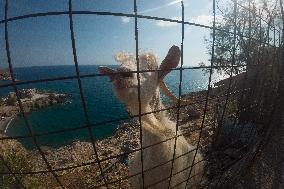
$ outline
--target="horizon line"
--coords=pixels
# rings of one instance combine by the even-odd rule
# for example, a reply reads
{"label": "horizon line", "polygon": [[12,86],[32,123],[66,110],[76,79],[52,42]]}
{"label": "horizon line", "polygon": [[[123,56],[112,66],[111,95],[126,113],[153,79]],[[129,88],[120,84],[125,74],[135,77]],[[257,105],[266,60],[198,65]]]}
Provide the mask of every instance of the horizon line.
{"label": "horizon line", "polygon": [[[25,68],[40,67],[45,67],[60,66],[74,66],[75,68],[75,65],[57,64],[59,65],[39,65],[23,66],[19,66],[13,67],[13,69],[18,68]],[[91,64],[81,64],[77,66],[119,66],[119,64],[103,64],[99,65]],[[9,69],[8,65],[7,67],[0,67],[0,70],[4,70],[6,69],[10,70]],[[193,64],[192,66],[183,65],[183,67],[200,67],[197,65],[194,66]]]}

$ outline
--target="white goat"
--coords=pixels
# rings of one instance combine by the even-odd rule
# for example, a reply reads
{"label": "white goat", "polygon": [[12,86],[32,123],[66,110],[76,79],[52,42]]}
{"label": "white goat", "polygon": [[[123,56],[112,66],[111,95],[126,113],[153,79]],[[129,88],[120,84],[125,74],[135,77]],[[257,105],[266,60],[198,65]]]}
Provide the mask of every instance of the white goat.
{"label": "white goat", "polygon": [[[152,113],[141,116],[142,132],[142,140],[143,148],[144,182],[144,187],[161,189],[168,188],[174,150],[175,137],[175,129],[176,123],[172,122],[164,112],[162,113]],[[160,71],[158,71],[158,64],[156,56],[151,52],[139,54],[139,59],[140,71],[152,70],[149,72],[140,73],[140,92],[141,112],[142,114],[162,109],[163,105],[160,98],[160,85],[166,75],[174,68],[178,65],[180,57],[180,51],[178,47],[172,46],[160,66]],[[112,81],[114,90],[117,97],[126,104],[129,111],[132,115],[139,115],[138,89],[137,71],[135,57],[124,53],[118,53],[115,57],[116,61],[120,62],[121,66],[116,70],[105,67],[99,67],[100,73],[108,75]],[[198,151],[193,164],[193,158],[195,154],[195,148],[189,144],[183,136],[179,136],[176,141],[175,158],[172,173],[171,186],[179,185],[175,188],[185,188],[185,181],[190,177],[188,188],[195,188],[200,181],[203,170],[203,163],[201,154]],[[134,158],[130,160],[130,175],[138,175],[130,178],[130,182],[135,189],[142,189],[141,151],[135,153]],[[189,175],[192,163],[193,165],[191,175]],[[166,87],[163,85],[163,91]]]}

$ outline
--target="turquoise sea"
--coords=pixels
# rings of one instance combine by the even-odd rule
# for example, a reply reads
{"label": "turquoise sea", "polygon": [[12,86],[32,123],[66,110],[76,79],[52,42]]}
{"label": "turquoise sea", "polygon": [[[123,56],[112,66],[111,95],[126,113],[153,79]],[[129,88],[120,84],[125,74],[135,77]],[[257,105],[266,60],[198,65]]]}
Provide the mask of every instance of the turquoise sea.
{"label": "turquoise sea", "polygon": [[[43,83],[19,85],[19,88],[36,88],[71,95],[69,103],[56,105],[35,111],[28,114],[28,120],[35,134],[39,134],[45,132],[60,130],[66,128],[74,128],[83,126],[86,122],[79,91],[77,79],[53,81]],[[117,100],[113,93],[111,84],[106,76],[99,77],[87,77],[82,79],[83,90],[86,101],[88,115],[92,124],[97,124],[106,121],[122,118],[129,118],[124,105]],[[35,67],[15,68],[15,74],[17,79],[22,81],[76,75],[74,66],[47,66],[43,67]],[[88,129],[80,129],[74,131],[37,137],[37,141],[40,145],[58,147],[71,143],[76,140],[80,140],[89,141]],[[207,89],[208,81],[208,74],[201,70],[193,69],[183,71],[182,94]],[[119,122],[115,122],[92,127],[92,131],[97,140],[113,135]],[[27,135],[28,131],[22,117],[18,117],[12,121],[7,131],[7,135],[12,136],[20,136]],[[164,79],[172,91],[177,95],[178,93],[179,75],[179,71],[173,71]],[[80,66],[80,75],[98,73],[98,66],[88,65]],[[28,138],[18,139],[26,148],[34,148],[32,140]],[[12,87],[9,87],[0,89],[0,97],[6,96],[8,92],[13,91]],[[221,75],[213,74],[213,83],[223,78]]]}

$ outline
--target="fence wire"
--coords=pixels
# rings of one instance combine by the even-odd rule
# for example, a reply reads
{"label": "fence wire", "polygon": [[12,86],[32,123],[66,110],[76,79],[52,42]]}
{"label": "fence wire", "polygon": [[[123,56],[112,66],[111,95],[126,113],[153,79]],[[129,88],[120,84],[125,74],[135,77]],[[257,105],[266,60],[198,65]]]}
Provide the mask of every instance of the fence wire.
{"label": "fence wire", "polygon": [[[46,170],[14,172],[1,153],[0,159],[8,171],[0,173],[3,176],[10,175],[16,180],[20,187],[25,188],[18,176],[23,175],[48,174],[51,173],[60,188],[66,188],[57,172],[76,169],[83,167],[98,165],[99,170],[103,183],[94,186],[93,188],[98,188],[102,187],[111,188],[110,186],[114,184],[141,174],[142,178],[142,189],[150,188],[164,181],[168,181],[168,189],[172,188],[176,188],[185,183],[185,189],[192,178],[198,175],[202,175],[202,180],[206,180],[206,171],[192,175],[192,170],[195,165],[199,163],[208,161],[207,157],[197,162],[195,160],[197,154],[201,148],[201,141],[203,133],[203,129],[209,125],[206,121],[210,101],[223,99],[225,103],[223,104],[220,117],[212,145],[212,149],[217,149],[217,152],[225,151],[238,141],[234,141],[219,148],[219,136],[225,121],[231,96],[236,95],[240,95],[240,106],[234,118],[233,125],[237,125],[243,109],[250,108],[245,106],[246,95],[258,93],[257,89],[248,87],[248,67],[257,68],[262,60],[264,51],[266,47],[273,47],[276,53],[277,50],[280,55],[273,59],[272,66],[281,61],[281,49],[283,34],[283,28],[276,26],[274,18],[268,21],[262,17],[262,13],[256,14],[252,11],[252,0],[248,0],[248,8],[237,0],[230,0],[233,4],[234,20],[233,32],[229,30],[225,30],[217,26],[216,16],[218,7],[216,0],[212,0],[213,19],[212,26],[185,21],[183,0],[181,3],[181,20],[157,17],[138,14],[137,0],[133,0],[133,14],[114,12],[84,11],[75,11],[72,7],[72,0],[68,0],[68,11],[48,12],[44,12],[24,15],[8,18],[9,5],[8,0],[5,0],[4,15],[4,19],[0,21],[0,26],[4,27],[5,48],[11,81],[10,83],[0,84],[0,88],[12,87],[16,95],[19,108],[29,135],[17,136],[5,136],[0,138],[0,141],[22,139],[27,138],[32,139],[35,146],[46,166]],[[137,73],[139,111],[138,115],[116,119],[95,123],[91,123],[88,113],[85,96],[83,90],[82,78],[88,78],[103,77],[106,75],[97,73],[87,74],[80,74],[79,61],[77,57],[76,42],[73,23],[73,15],[112,16],[134,18],[135,44],[135,57],[137,64],[137,70],[128,72],[129,73]],[[53,16],[62,16],[67,15],[69,19],[70,38],[72,46],[72,51],[74,66],[76,71],[76,75],[23,81],[16,81],[14,73],[13,58],[11,55],[9,35],[9,24],[16,21],[33,18]],[[141,70],[139,66],[139,32],[138,28],[140,19],[170,22],[180,24],[182,33],[181,40],[181,64],[179,68],[171,69],[179,72],[178,99],[177,105],[173,105],[162,109],[144,113],[141,112],[141,107],[140,74],[147,72],[155,72],[158,70]],[[83,108],[85,120],[85,124],[79,127],[62,129],[46,132],[34,133],[24,110],[20,96],[18,86],[28,84],[41,83],[62,80],[77,80],[81,101]],[[65,167],[53,168],[45,154],[38,143],[38,137],[81,130],[87,129],[95,156],[94,160],[76,165],[72,165]],[[131,118],[138,118],[139,126],[139,137],[140,147],[125,153],[115,155],[100,159],[98,152],[97,141],[93,135],[92,128],[111,123],[117,123],[123,121],[127,121]],[[210,66],[184,67],[184,36],[185,25],[210,29],[212,33]],[[143,146],[142,135],[142,116],[169,110],[176,110],[176,120],[175,136],[148,146]],[[204,69],[209,70],[208,85],[205,98],[185,105],[181,105],[182,91],[182,78],[184,70],[193,70]],[[118,179],[112,180],[107,177],[103,168],[102,163],[110,160],[116,160],[123,156],[131,154],[139,151],[141,155],[141,172]],[[204,187],[215,188],[221,188],[230,180],[235,180],[238,176],[246,167],[239,166],[235,176],[228,177],[222,173],[232,169],[236,164],[247,159],[252,160],[260,150],[264,143],[263,141],[258,143],[254,152],[246,152],[240,157],[233,161],[228,158],[224,163],[220,174],[215,176],[214,179],[207,179],[208,181]],[[143,150],[168,141],[174,139],[174,152],[170,160],[145,170],[143,155]],[[180,113],[180,109],[186,107],[204,103],[204,105],[200,127],[197,129],[190,129],[182,134],[178,134]],[[214,65],[216,45],[216,34],[217,30],[223,32],[229,35],[233,35],[233,45],[230,65]],[[212,81],[213,69],[228,68],[230,71],[227,88],[225,93],[216,97],[211,97],[209,92],[212,92]],[[251,49],[247,49],[248,58],[243,65],[236,64],[237,39],[248,39],[248,48],[253,42],[259,44],[262,49],[258,49],[258,55],[259,59],[257,63],[251,59]],[[177,156],[176,151],[177,138],[194,132],[198,132],[198,136],[196,148],[184,154]],[[171,170],[169,176],[149,185],[145,181],[144,175],[149,171],[160,167],[171,162]],[[173,172],[174,164],[175,160],[190,153],[194,153],[193,159],[191,165],[178,172]],[[244,9],[249,12],[248,25],[248,35],[240,32],[237,23],[239,9]],[[233,81],[233,70],[240,68],[244,68],[245,72],[240,89],[232,89]],[[266,33],[265,39],[252,37],[252,16],[259,18],[259,29],[260,33]],[[172,177],[182,172],[189,170],[187,179],[173,186],[171,185]],[[283,0],[275,0],[275,5],[272,12],[276,12]],[[268,26],[267,31],[262,31],[262,25],[264,21]],[[236,152],[248,148],[247,144],[236,150]],[[244,123],[240,129],[239,139],[244,127]],[[274,36],[270,44],[270,35]],[[260,86],[260,91],[263,91],[264,86]],[[117,72],[113,74],[125,73],[127,72]],[[256,75],[262,74],[258,70]],[[266,137],[270,136],[268,130],[267,133]],[[279,19],[281,20],[281,14],[279,13]],[[269,33],[272,27],[273,33]],[[278,37],[278,44],[275,42]],[[257,124],[266,124],[262,122]],[[250,133],[254,131],[251,129]]]}

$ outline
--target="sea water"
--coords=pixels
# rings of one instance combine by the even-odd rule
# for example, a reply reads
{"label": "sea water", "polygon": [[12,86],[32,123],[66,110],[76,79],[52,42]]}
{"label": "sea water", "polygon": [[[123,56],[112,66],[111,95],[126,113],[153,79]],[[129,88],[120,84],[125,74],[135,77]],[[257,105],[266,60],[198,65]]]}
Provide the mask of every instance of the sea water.
{"label": "sea water", "polygon": [[[81,78],[82,88],[86,106],[86,112],[84,112],[82,99],[81,97],[77,78],[68,79],[30,84],[19,85],[18,88],[36,88],[45,91],[50,91],[58,93],[62,93],[70,95],[68,102],[63,104],[59,104],[33,111],[27,114],[27,121],[33,133],[37,136],[36,140],[39,145],[44,146],[59,147],[71,143],[76,140],[90,141],[90,133],[88,129],[87,124],[91,125],[91,132],[95,139],[102,139],[114,134],[117,127],[121,122],[125,122],[129,117],[126,111],[125,105],[118,101],[113,92],[111,84],[106,76],[91,77],[87,77]],[[76,71],[74,66],[47,66],[43,67],[33,67],[15,68],[15,74],[17,79],[21,81],[44,79],[56,77],[61,77],[76,76]],[[190,92],[198,91],[207,89],[208,85],[208,78],[209,74],[200,69],[185,69],[182,74],[182,94],[186,94]],[[27,125],[23,117],[19,116],[12,121],[7,130],[7,135],[12,136],[28,136],[29,132]],[[179,94],[180,71],[172,71],[165,79],[166,84],[175,95]],[[80,75],[85,75],[98,73],[98,66],[90,65],[80,66]],[[27,138],[18,139],[26,148],[34,148],[32,138]],[[1,88],[0,96],[5,97],[9,91],[13,91],[12,87]],[[213,83],[224,77],[215,73],[213,76]],[[62,131],[62,132],[46,135],[42,134],[55,131]],[[63,132],[66,129],[71,130]],[[114,68],[116,66],[109,66]],[[108,123],[102,124],[107,121]]]}

